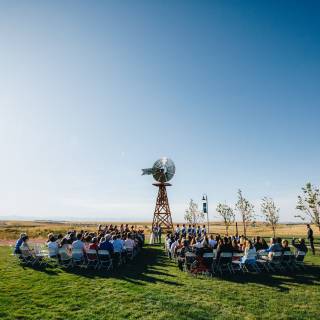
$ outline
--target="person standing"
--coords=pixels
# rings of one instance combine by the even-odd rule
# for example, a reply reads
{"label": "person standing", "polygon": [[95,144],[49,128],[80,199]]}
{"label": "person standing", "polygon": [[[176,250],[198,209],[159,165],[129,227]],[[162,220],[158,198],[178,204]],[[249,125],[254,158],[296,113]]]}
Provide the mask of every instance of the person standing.
{"label": "person standing", "polygon": [[196,234],[199,238],[201,235],[201,228],[198,224],[196,231]]}
{"label": "person standing", "polygon": [[183,238],[186,238],[186,228],[185,224],[183,224],[181,229],[181,233]]}
{"label": "person standing", "polygon": [[156,225],[154,225],[152,231],[152,244],[154,244],[158,243],[158,226]]}
{"label": "person standing", "polygon": [[180,227],[178,223],[175,230],[175,235],[179,237],[180,235]]}
{"label": "person standing", "polygon": [[158,236],[158,241],[160,245],[161,243],[162,229],[160,224],[159,226],[158,224],[157,230]]}
{"label": "person standing", "polygon": [[311,229],[310,224],[307,224],[307,237],[310,243],[310,245],[313,255],[315,255],[314,240],[313,234],[313,230]]}

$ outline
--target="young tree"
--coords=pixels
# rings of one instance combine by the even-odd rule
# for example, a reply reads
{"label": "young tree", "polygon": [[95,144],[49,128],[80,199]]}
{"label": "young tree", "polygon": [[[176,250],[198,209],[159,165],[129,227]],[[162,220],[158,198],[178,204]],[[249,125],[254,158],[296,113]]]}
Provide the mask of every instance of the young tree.
{"label": "young tree", "polygon": [[198,210],[198,205],[192,200],[194,199],[190,199],[189,205],[189,209],[185,210],[184,220],[191,224],[198,224],[198,223],[203,221],[204,217],[204,213],[203,212]]}
{"label": "young tree", "polygon": [[298,195],[298,202],[296,208],[297,209],[301,211],[303,213],[300,215],[296,215],[296,217],[298,217],[304,220],[308,217],[311,221],[311,223],[315,224],[319,229],[320,232],[320,193],[319,188],[318,188],[314,186],[309,182],[308,182],[305,187],[302,187],[302,195]]}
{"label": "young tree", "polygon": [[265,197],[262,200],[261,207],[261,211],[264,216],[268,226],[269,225],[270,225],[272,229],[273,233],[273,237],[275,237],[275,234],[278,222],[279,222],[279,213],[280,209],[276,207],[275,203],[274,203],[273,199]]}
{"label": "young tree", "polygon": [[246,237],[247,228],[248,224],[253,220],[254,220],[255,216],[254,211],[254,207],[247,199],[243,197],[242,192],[239,188],[238,193],[238,200],[236,204],[236,210],[240,213],[243,224],[244,237],[245,235]]}
{"label": "young tree", "polygon": [[219,203],[217,206],[216,210],[218,214],[222,217],[226,228],[226,233],[228,236],[228,231],[229,227],[235,220],[235,216],[234,212],[231,207],[226,204]]}

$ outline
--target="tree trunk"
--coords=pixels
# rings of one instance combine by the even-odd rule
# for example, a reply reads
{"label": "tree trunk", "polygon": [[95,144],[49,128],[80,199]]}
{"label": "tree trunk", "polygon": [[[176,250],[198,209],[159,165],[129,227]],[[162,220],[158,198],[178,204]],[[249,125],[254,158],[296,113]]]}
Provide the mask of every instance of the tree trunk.
{"label": "tree trunk", "polygon": [[274,239],[275,237],[275,230],[274,226],[272,226],[273,236]]}
{"label": "tree trunk", "polygon": [[243,225],[244,235],[246,238],[246,221],[243,215]]}

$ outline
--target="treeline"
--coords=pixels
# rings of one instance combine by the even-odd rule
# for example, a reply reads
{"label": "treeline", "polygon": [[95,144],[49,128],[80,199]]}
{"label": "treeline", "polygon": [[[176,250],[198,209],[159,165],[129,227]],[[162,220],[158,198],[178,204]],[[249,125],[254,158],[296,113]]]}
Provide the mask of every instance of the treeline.
{"label": "treeline", "polygon": [[[226,233],[228,236],[229,227],[235,222],[237,213],[243,225],[243,234],[247,236],[247,229],[250,224],[254,224],[257,218],[261,218],[265,221],[266,225],[271,226],[274,238],[275,236],[280,217],[280,208],[275,203],[273,199],[269,197],[263,197],[260,206],[260,211],[257,212],[254,205],[243,195],[242,190],[239,189],[237,195],[237,201],[234,206],[232,206],[226,203],[217,203],[216,212],[222,219],[226,229]],[[320,230],[320,192],[318,187],[316,187],[310,183],[308,183],[300,190],[302,190],[300,195],[298,195],[296,207],[299,213],[299,214],[293,216],[314,224]],[[204,212],[198,210],[198,205],[191,199],[188,208],[185,213],[185,220],[190,223],[197,224],[204,220],[205,216]]]}

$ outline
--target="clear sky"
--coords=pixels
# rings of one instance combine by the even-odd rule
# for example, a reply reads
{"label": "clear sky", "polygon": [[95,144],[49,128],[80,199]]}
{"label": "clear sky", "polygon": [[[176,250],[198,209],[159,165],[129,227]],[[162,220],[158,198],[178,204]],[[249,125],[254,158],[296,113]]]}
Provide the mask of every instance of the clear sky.
{"label": "clear sky", "polygon": [[319,142],[320,96],[320,1],[27,1],[0,1],[0,216],[56,219],[151,220],[155,201],[156,189],[150,176],[140,176],[140,169],[149,167],[161,156],[171,157],[176,165],[176,174],[168,191],[174,220],[181,220],[190,197],[200,204],[203,192],[208,194],[210,218],[217,219],[214,210],[219,200],[234,205],[239,187],[260,213],[260,198],[270,195],[280,207],[281,221],[294,220],[296,199],[301,187],[308,181],[320,185],[320,146]]}

